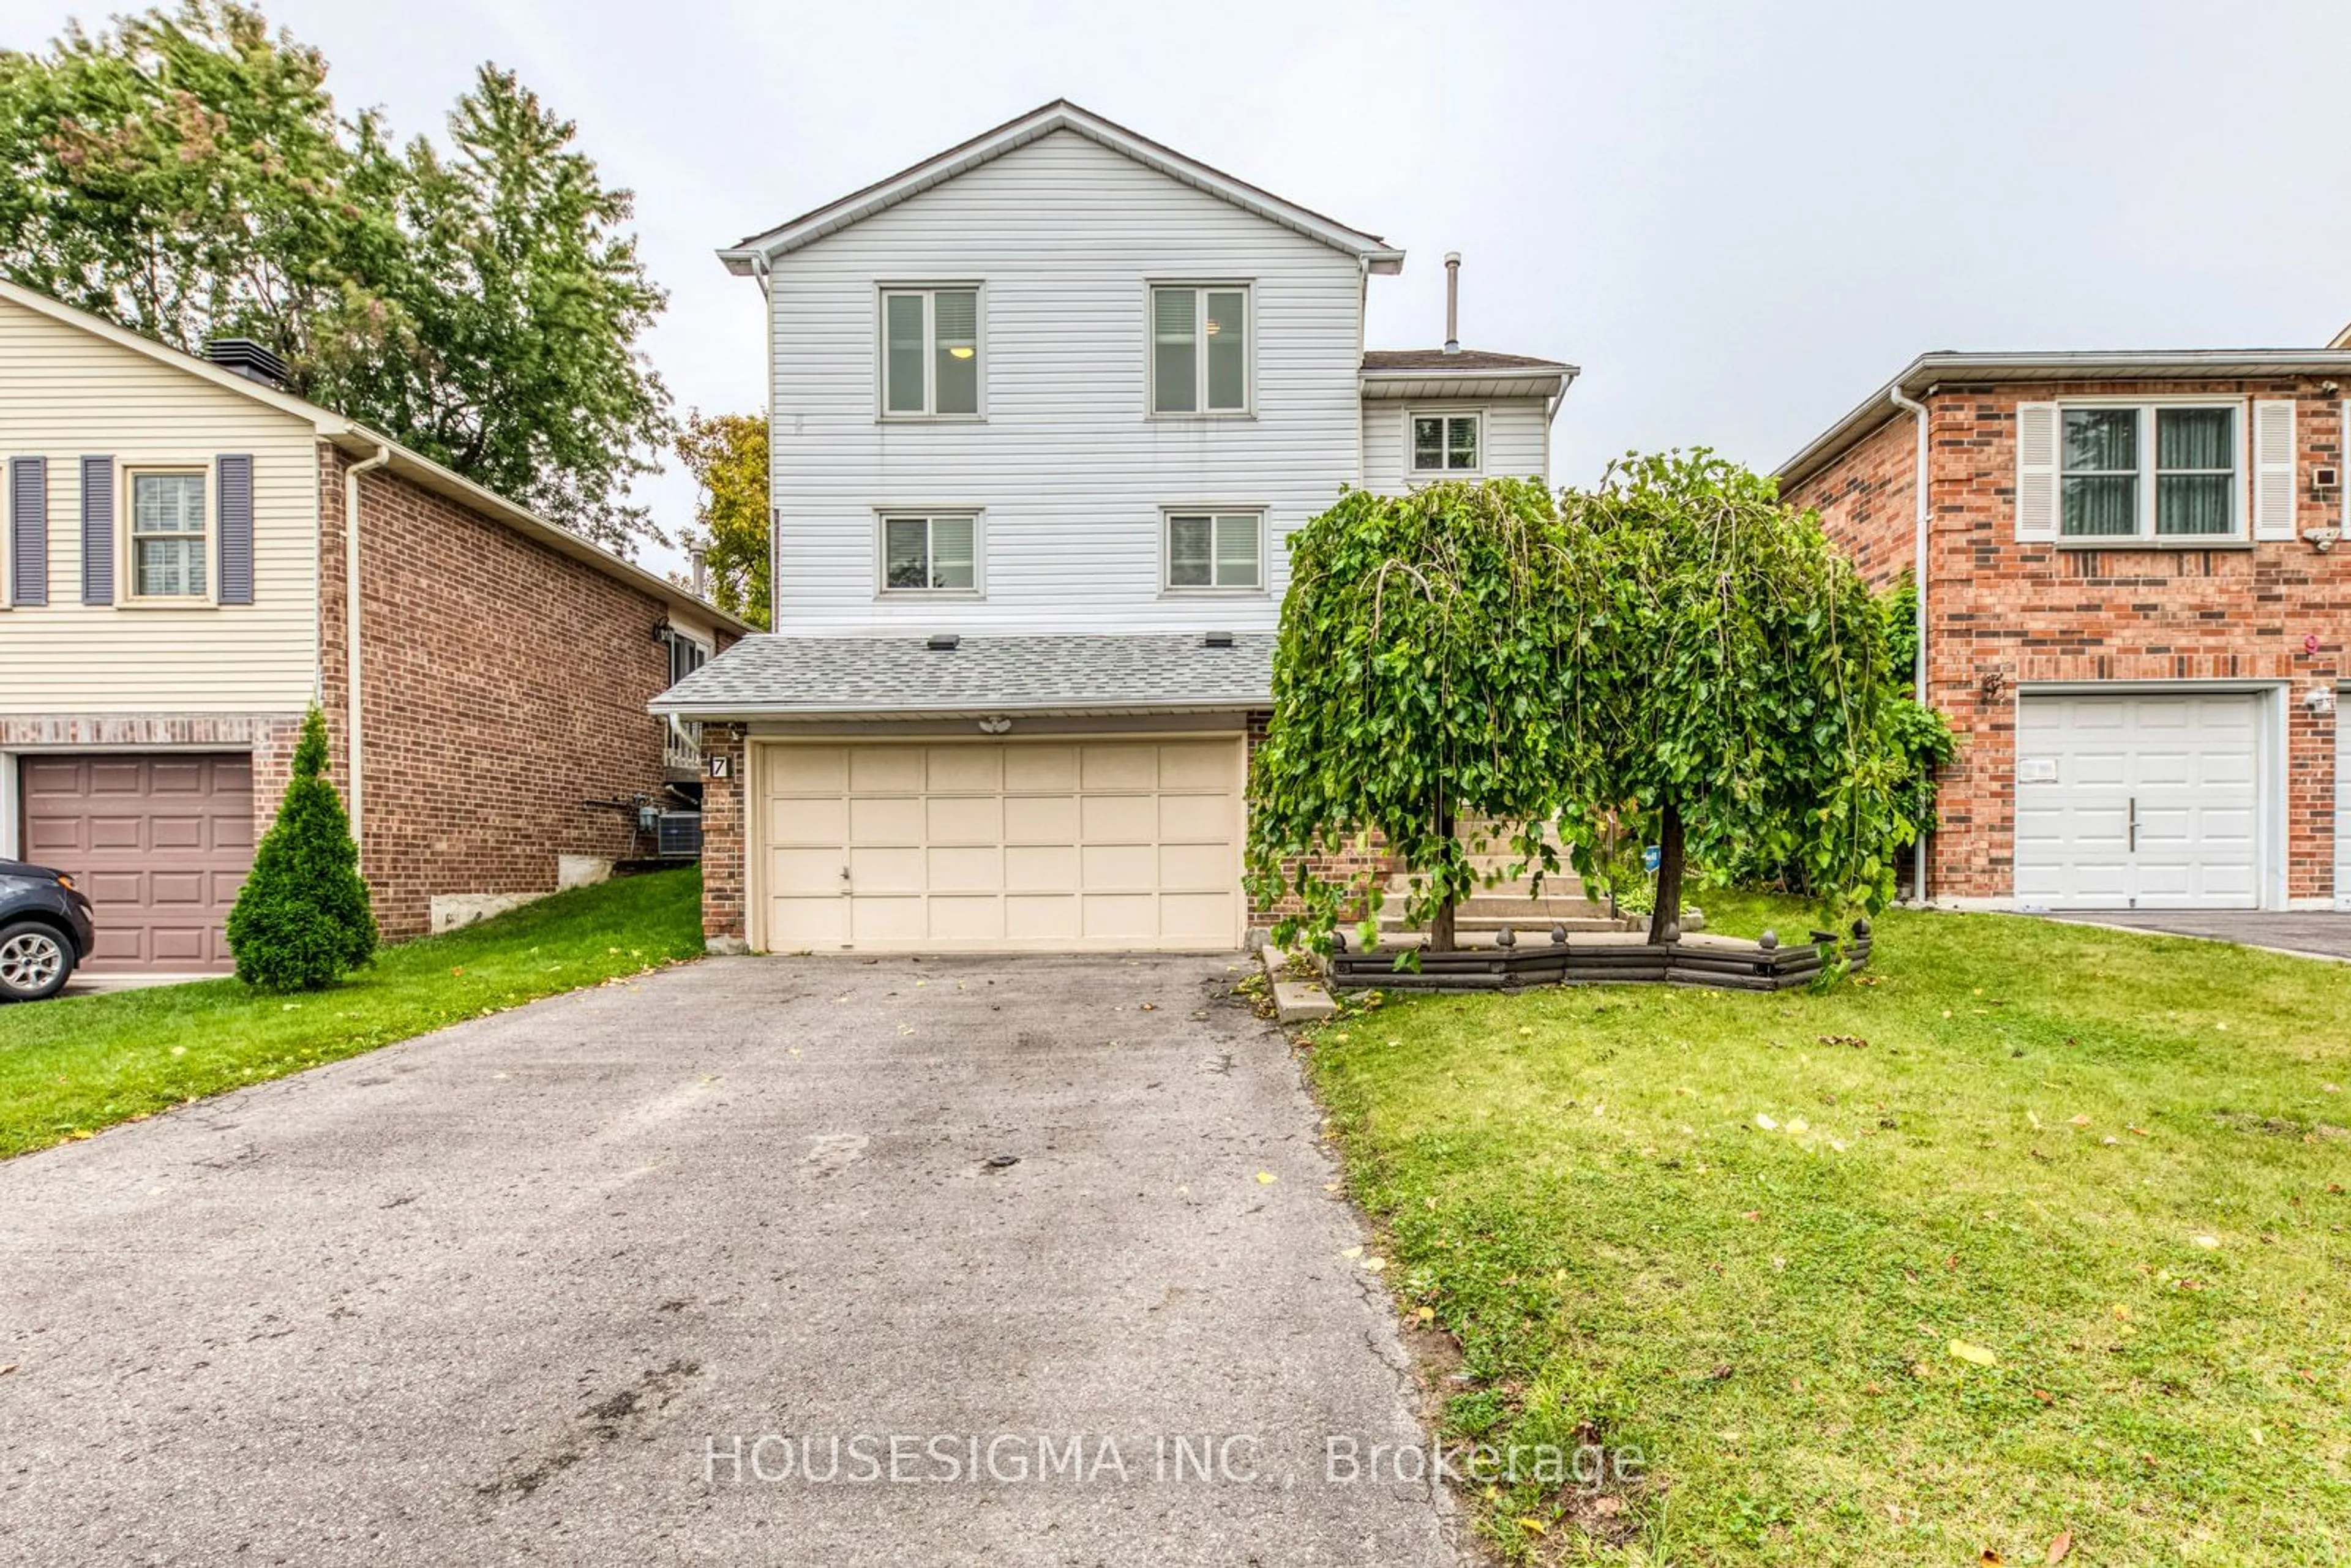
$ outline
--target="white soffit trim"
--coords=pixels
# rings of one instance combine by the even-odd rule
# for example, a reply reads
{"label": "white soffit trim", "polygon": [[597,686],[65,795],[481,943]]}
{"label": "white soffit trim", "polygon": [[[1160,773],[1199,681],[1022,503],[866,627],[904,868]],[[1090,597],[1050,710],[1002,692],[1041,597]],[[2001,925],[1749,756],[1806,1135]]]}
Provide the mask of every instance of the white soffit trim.
{"label": "white soffit trim", "polygon": [[1200,162],[1064,99],[1060,99],[877,183],[717,252],[731,273],[751,275],[756,259],[770,260],[841,230],[1054,131],[1068,130],[1168,176],[1364,261],[1374,272],[1399,272],[1405,254],[1374,235],[1339,223]]}

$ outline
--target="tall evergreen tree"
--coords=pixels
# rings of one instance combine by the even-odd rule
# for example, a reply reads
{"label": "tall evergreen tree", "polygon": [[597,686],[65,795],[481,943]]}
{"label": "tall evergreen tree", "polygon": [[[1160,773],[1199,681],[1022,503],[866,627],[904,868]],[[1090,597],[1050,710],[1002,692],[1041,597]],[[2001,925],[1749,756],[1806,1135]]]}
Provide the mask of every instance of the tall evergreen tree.
{"label": "tall evergreen tree", "polygon": [[226,932],[239,977],[259,988],[287,991],[320,989],[371,959],[379,939],[367,887],[358,870],[358,852],[340,798],[327,774],[329,747],[324,716],[315,706],[308,712],[293,759],[292,774],[273,825],[257,847],[253,867],[228,919]]}

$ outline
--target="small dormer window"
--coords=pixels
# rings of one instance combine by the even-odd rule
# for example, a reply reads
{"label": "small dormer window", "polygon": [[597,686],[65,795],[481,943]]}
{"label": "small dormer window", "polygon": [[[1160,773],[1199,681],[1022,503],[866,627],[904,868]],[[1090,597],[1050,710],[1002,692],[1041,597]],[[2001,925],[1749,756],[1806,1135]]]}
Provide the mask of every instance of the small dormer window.
{"label": "small dormer window", "polygon": [[1482,445],[1482,413],[1415,413],[1410,416],[1410,471],[1415,475],[1471,475],[1480,471]]}

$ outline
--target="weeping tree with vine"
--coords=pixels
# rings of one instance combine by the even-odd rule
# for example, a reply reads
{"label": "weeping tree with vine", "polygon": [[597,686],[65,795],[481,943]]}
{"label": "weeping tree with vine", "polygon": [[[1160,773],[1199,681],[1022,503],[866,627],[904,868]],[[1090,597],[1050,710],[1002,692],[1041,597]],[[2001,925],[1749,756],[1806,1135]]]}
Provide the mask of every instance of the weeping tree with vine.
{"label": "weeping tree with vine", "polygon": [[1782,505],[1772,481],[1700,449],[1630,458],[1612,467],[1595,490],[1563,494],[1560,503],[1563,559],[1556,664],[1573,674],[1561,746],[1561,832],[1586,876],[1605,875],[1610,849],[1625,839],[1659,849],[1651,941],[1678,937],[1684,883],[1692,861],[1719,877],[1741,865],[1785,866],[1828,904],[1875,911],[1892,896],[1896,853],[1916,837],[1915,766],[1901,739],[1907,669],[1896,669],[1887,617],[1849,561],[1831,546],[1814,515]]}
{"label": "weeping tree with vine", "polygon": [[1553,629],[1567,565],[1553,497],[1531,480],[1437,483],[1400,497],[1354,491],[1290,537],[1291,576],[1273,664],[1273,716],[1250,766],[1249,889],[1261,904],[1289,904],[1275,939],[1322,947],[1353,910],[1371,942],[1386,890],[1384,871],[1333,872],[1342,852],[1378,844],[1406,871],[1405,919],[1427,928],[1432,950],[1454,947],[1454,907],[1479,884],[1478,870],[1459,831],[1490,833],[1519,858],[1509,875],[1558,868],[1546,827],[1562,772],[1560,705],[1570,685]]}

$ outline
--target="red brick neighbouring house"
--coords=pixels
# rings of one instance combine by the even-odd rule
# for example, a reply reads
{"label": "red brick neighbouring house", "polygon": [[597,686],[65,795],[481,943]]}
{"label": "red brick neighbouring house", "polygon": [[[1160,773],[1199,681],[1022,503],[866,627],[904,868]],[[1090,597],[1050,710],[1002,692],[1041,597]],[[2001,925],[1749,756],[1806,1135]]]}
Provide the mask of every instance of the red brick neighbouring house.
{"label": "red brick neighbouring house", "polygon": [[1788,498],[1813,508],[1875,583],[1916,570],[1923,585],[1927,694],[1959,734],[1959,757],[1942,780],[1941,825],[1927,846],[1927,895],[1941,903],[2026,908],[2351,907],[2350,844],[2339,844],[2338,687],[2351,677],[2351,549],[2335,544],[2344,520],[2344,434],[2351,350],[1925,355],[1779,471]]}
{"label": "red brick neighbouring house", "polygon": [[[686,806],[698,794],[702,768],[692,727],[648,716],[645,704],[746,629],[681,588],[253,373],[171,350],[13,285],[0,284],[0,455],[7,483],[0,549],[0,853],[73,872],[97,904],[100,938],[89,968],[198,973],[229,966],[221,925],[277,806],[304,711],[318,702],[331,727],[333,779],[350,802],[381,929],[398,938],[473,918],[654,850],[632,803]],[[353,619],[345,572],[355,555],[360,592]]]}

